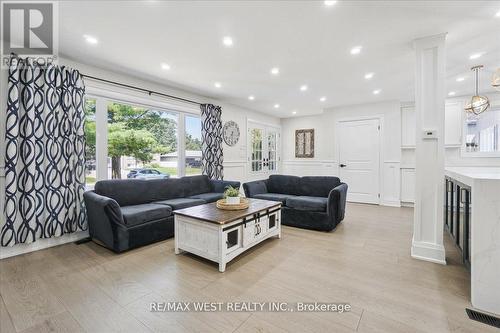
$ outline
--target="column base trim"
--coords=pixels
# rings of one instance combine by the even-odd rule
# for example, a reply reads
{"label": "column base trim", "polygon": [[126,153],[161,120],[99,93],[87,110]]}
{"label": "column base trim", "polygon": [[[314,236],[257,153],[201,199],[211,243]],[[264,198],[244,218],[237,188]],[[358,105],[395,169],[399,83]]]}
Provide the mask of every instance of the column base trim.
{"label": "column base trim", "polygon": [[411,257],[417,259],[430,262],[446,265],[446,261],[445,252],[444,246],[432,243],[424,242],[419,242],[412,239]]}

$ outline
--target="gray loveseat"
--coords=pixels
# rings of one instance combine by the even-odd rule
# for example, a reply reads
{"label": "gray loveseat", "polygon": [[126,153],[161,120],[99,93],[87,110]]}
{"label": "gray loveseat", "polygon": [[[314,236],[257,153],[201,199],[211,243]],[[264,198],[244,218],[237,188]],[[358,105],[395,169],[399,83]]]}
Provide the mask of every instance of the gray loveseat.
{"label": "gray loveseat", "polygon": [[269,179],[251,182],[243,184],[245,195],[250,198],[254,198],[278,201],[282,202],[282,224],[290,226],[323,231],[332,231],[343,220],[345,212],[346,200],[348,186],[340,181],[339,177],[318,176],[310,177],[301,177],[282,175],[271,175]]}
{"label": "gray loveseat", "polygon": [[94,191],[84,192],[84,198],[87,211],[90,237],[96,242],[116,252],[120,252],[169,238],[174,236],[174,216],[172,212],[177,209],[213,202],[223,197],[223,192],[227,186],[240,187],[240,182],[211,180],[206,176],[192,176],[180,178],[145,180],[132,179],[122,180],[108,180],[96,182]]}

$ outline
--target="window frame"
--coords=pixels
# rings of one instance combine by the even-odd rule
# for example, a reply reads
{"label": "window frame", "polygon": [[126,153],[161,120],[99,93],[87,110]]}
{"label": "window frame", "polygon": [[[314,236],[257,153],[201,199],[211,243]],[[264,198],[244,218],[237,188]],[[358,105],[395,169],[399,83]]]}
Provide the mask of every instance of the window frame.
{"label": "window frame", "polygon": [[[186,140],[187,133],[186,129],[186,125],[187,117],[196,118],[200,121],[200,132],[201,130],[201,114],[196,115],[192,114],[184,114],[184,134],[183,138]],[[184,173],[186,172],[186,156],[184,155],[184,159],[183,163]],[[197,175],[201,175],[203,172],[203,168],[200,168],[200,173],[198,174],[190,174],[194,176]],[[184,153],[187,151],[186,144],[186,143],[184,140]],[[201,135],[201,140],[203,143],[203,138]],[[200,150],[203,151],[202,147],[201,146]]]}
{"label": "window frame", "polygon": [[185,176],[185,116],[190,115],[195,116],[201,119],[201,112],[197,104],[168,99],[164,97],[153,95],[148,95],[141,92],[130,89],[101,82],[89,80],[86,84],[86,90],[85,99],[96,99],[96,110],[95,114],[96,122],[96,159],[97,181],[108,179],[107,161],[108,157],[107,145],[108,141],[108,112],[107,108],[110,103],[120,103],[127,104],[139,107],[152,108],[156,110],[176,114],[177,116],[177,139],[178,151],[177,176],[181,177]]}

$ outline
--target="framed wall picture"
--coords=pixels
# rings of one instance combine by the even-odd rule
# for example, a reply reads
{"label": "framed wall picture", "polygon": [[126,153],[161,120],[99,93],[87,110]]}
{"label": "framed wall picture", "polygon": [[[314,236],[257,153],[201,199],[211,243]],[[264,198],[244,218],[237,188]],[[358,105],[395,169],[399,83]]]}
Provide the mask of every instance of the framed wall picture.
{"label": "framed wall picture", "polygon": [[295,131],[295,158],[314,158],[314,129],[302,129]]}

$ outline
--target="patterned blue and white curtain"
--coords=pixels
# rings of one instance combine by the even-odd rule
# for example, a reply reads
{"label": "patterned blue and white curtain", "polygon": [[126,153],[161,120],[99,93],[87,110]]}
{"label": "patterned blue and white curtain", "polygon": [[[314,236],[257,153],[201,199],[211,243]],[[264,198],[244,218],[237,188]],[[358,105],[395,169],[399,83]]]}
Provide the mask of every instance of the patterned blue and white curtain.
{"label": "patterned blue and white curtain", "polygon": [[209,176],[210,179],[216,179],[223,180],[223,165],[222,134],[222,122],[221,117],[222,111],[221,107],[210,104],[201,104],[201,119],[202,125],[201,129],[202,139],[202,173]]}
{"label": "patterned blue and white curtain", "polygon": [[10,246],[20,243],[31,243],[40,238],[48,238],[87,229],[83,197],[85,177],[84,151],[85,147],[84,126],[84,82],[79,72],[70,68],[51,65],[40,65],[29,59],[12,58],[9,70],[6,118],[5,152],[5,223],[1,227],[0,246]]}

